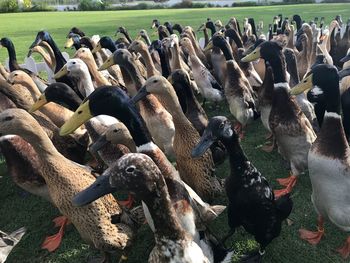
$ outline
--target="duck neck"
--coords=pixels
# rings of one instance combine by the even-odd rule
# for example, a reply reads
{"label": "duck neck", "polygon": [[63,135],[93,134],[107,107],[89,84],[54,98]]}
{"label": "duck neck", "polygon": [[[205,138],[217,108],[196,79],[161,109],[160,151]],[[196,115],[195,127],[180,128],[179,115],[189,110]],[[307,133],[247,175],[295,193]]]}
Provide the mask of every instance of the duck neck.
{"label": "duck neck", "polygon": [[46,53],[42,47],[38,46],[37,45],[36,52],[38,53],[42,56],[45,62],[51,70],[54,70],[54,66],[52,62],[51,58],[48,53]]}
{"label": "duck neck", "polygon": [[151,44],[151,41],[148,35],[146,34],[144,35],[142,35],[142,37],[147,45],[148,46],[152,45]]}
{"label": "duck neck", "polygon": [[123,33],[125,37],[129,42],[130,43],[134,42],[133,41],[130,37],[127,31],[123,32]]}
{"label": "duck neck", "polygon": [[11,44],[7,47],[9,58],[9,68],[11,72],[20,68],[17,62],[16,53],[15,48],[12,42],[9,43]]}
{"label": "duck neck", "polygon": [[50,37],[46,42],[48,43],[52,50],[53,51],[56,62],[55,74],[56,73],[67,63],[65,62],[67,62],[63,56],[61,52],[57,46],[54,40]]}
{"label": "duck neck", "polygon": [[156,240],[168,239],[175,240],[180,240],[185,238],[185,233],[181,227],[177,216],[172,206],[170,198],[166,184],[164,179],[160,173],[159,178],[156,182],[156,189],[146,195],[143,199],[148,208],[154,224],[155,228],[155,236]]}
{"label": "duck neck", "polygon": [[32,79],[28,76],[29,77],[26,77],[25,81],[21,82],[20,84],[26,88],[30,93],[34,100],[37,100],[41,94],[40,90],[38,88]]}
{"label": "duck neck", "polygon": [[172,115],[174,124],[188,124],[189,122],[187,118],[183,112],[180,104],[175,91],[173,87],[169,88],[168,87],[169,93],[165,95],[159,95],[159,98],[160,96],[162,102],[164,102],[163,106],[165,107],[168,112]]}
{"label": "duck neck", "polygon": [[149,52],[146,45],[137,52],[141,52],[140,53],[145,62],[147,73],[147,78],[151,78],[149,77],[153,76],[157,75],[157,71],[155,67],[154,63]]}
{"label": "duck neck", "polygon": [[93,77],[96,82],[97,86],[110,85],[109,81],[104,77],[100,71],[98,71],[97,65],[94,59],[92,58],[90,59],[84,60],[84,61],[88,67],[88,68],[90,72],[93,76]]}
{"label": "duck neck", "polygon": [[175,43],[175,44],[172,50],[174,51],[174,69],[172,70],[181,69],[182,69],[181,65],[180,50],[178,43]]}
{"label": "duck neck", "polygon": [[273,70],[274,76],[274,82],[275,84],[280,83],[285,83],[287,82],[286,71],[286,65],[285,58],[282,52],[280,50],[277,55],[270,58],[265,58],[265,60],[269,62]]}
{"label": "duck neck", "polygon": [[135,62],[133,61],[127,61],[121,65],[120,66],[124,68],[128,73],[134,83],[135,87],[137,91],[142,87],[145,82],[145,81],[138,68]]}
{"label": "duck neck", "polygon": [[203,30],[204,37],[205,41],[205,46],[207,46],[209,42],[210,39],[209,36],[207,28],[205,27]]}
{"label": "duck neck", "polygon": [[162,72],[162,76],[166,78],[170,75],[170,70],[169,72],[168,64],[165,54],[164,50],[160,49],[157,49],[157,51],[159,55],[161,66]]}
{"label": "duck neck", "polygon": [[80,75],[80,76],[79,80],[77,84],[78,84],[78,90],[86,97],[88,96],[95,90],[93,84],[88,70],[83,70]]}
{"label": "duck neck", "polygon": [[220,45],[219,47],[223,53],[225,57],[226,61],[232,60],[234,59],[233,56],[232,52],[229,47],[228,44],[228,43],[223,44],[225,45]]}
{"label": "duck neck", "polygon": [[239,174],[240,171],[245,168],[245,165],[248,160],[243,150],[240,145],[237,135],[233,135],[229,137],[225,137],[220,139],[223,143],[228,152],[229,156],[230,164],[231,171],[235,171],[234,175],[235,174]]}
{"label": "duck neck", "polygon": [[31,122],[26,125],[30,125],[30,129],[20,132],[20,136],[28,142],[35,142],[31,144],[35,151],[38,155],[40,160],[45,161],[43,162],[50,160],[50,159],[56,162],[57,162],[57,158],[62,157],[63,157],[57,150],[47,135],[44,131],[40,126],[39,124],[34,125],[33,126]]}

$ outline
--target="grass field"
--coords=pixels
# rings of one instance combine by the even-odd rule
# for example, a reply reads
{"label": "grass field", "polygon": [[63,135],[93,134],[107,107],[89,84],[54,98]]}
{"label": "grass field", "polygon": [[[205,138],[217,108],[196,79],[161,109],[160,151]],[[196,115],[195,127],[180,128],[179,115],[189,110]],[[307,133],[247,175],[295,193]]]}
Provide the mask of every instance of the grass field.
{"label": "grass field", "polygon": [[[117,26],[123,25],[129,29],[133,37],[140,28],[149,29],[152,19],[157,18],[162,22],[169,21],[192,26],[196,28],[208,17],[226,22],[231,16],[235,16],[241,20],[245,17],[253,17],[257,20],[264,20],[266,26],[271,21],[273,16],[281,13],[287,16],[299,14],[307,21],[315,16],[325,16],[327,23],[337,14],[342,14],[345,22],[350,11],[350,4],[327,4],[319,5],[306,5],[238,8],[216,9],[175,10],[126,11],[112,12],[33,13],[13,14],[0,14],[0,27],[1,37],[6,36],[12,38],[16,47],[19,60],[23,59],[38,30],[47,29],[56,41],[59,47],[63,47],[66,34],[72,26],[79,26],[89,35],[96,34],[113,36]],[[49,253],[39,248],[46,235],[55,233],[51,220],[60,214],[57,210],[43,200],[23,193],[20,189],[16,187],[6,174],[5,165],[0,165],[0,229],[9,232],[23,226],[27,226],[27,233],[13,251],[8,259],[8,263],[15,262],[85,262],[88,257],[97,253],[83,243],[73,226],[68,227],[61,246],[55,253]],[[301,176],[293,193],[294,208],[290,218],[293,223],[290,225],[284,224],[281,236],[268,247],[263,261],[268,262],[344,262],[334,249],[341,246],[347,235],[330,224],[326,223],[326,236],[316,248],[298,239],[298,229],[302,227],[315,229],[316,215],[310,200],[311,188],[307,174]],[[265,130],[258,121],[248,127],[246,136],[242,143],[244,149],[250,159],[256,166],[269,180],[273,186],[278,187],[274,179],[280,177],[286,177],[288,172],[279,155],[275,152],[268,154],[261,151],[258,146],[264,143]],[[153,237],[149,229],[145,226],[140,229],[135,246],[129,256],[129,262],[136,263],[142,263],[147,262],[148,255],[153,246]],[[237,249],[251,245],[251,238],[243,230],[239,230],[234,236],[231,241]],[[224,235],[228,230],[225,213],[211,225],[212,230],[220,236]],[[230,116],[227,105],[221,105],[220,109],[214,110],[207,108],[209,115],[223,115]],[[224,177],[229,171],[226,163],[217,169],[218,176]],[[6,50],[1,49],[0,54],[0,61],[4,61],[7,56]],[[220,199],[216,203],[226,204],[226,199]]]}

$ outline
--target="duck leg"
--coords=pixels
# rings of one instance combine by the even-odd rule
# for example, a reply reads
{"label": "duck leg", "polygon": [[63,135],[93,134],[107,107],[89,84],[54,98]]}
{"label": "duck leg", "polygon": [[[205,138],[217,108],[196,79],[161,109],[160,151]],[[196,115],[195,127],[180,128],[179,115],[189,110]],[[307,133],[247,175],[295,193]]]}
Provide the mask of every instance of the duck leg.
{"label": "duck leg", "polygon": [[345,241],[344,245],[336,250],[343,258],[344,259],[348,258],[350,254],[350,235]]}
{"label": "duck leg", "polygon": [[[304,240],[313,245],[315,245],[319,243],[321,239],[324,235],[324,221],[321,215],[318,218],[318,224],[317,231],[315,232],[304,229],[300,229],[299,232],[300,238]],[[349,243],[347,243],[348,245],[348,254],[349,256],[350,248]],[[349,242],[349,238],[348,237],[347,242]],[[339,250],[337,251],[342,254]]]}
{"label": "duck leg", "polygon": [[63,237],[64,231],[65,226],[70,223],[67,217],[63,216],[60,216],[56,218],[52,221],[55,223],[55,227],[60,227],[59,231],[57,234],[50,236],[46,237],[42,245],[42,249],[46,249],[50,252],[52,252],[56,250],[59,246],[61,243]]}
{"label": "duck leg", "polygon": [[269,153],[271,153],[275,147],[276,143],[276,141],[273,135],[271,135],[272,142],[269,146],[267,143],[263,146],[262,147],[261,149],[266,152]]}
{"label": "duck leg", "polygon": [[286,187],[286,188],[279,190],[275,190],[274,193],[276,198],[278,198],[286,194],[291,192],[297,181],[297,176],[291,174],[289,177],[285,178],[280,178],[276,180],[281,184],[281,185]]}
{"label": "duck leg", "polygon": [[237,121],[234,126],[235,131],[238,133],[240,139],[243,139],[244,138],[243,125]]}
{"label": "duck leg", "polygon": [[127,200],[123,201],[119,201],[117,202],[123,206],[127,207],[129,209],[133,206],[134,202],[134,198],[133,197],[129,192]]}

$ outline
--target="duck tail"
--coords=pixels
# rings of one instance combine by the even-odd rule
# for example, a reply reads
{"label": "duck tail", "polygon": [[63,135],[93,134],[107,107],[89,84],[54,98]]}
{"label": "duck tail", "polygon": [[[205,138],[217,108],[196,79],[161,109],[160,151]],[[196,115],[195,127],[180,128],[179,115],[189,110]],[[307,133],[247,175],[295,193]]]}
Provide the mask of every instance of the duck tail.
{"label": "duck tail", "polygon": [[287,218],[290,214],[292,210],[293,206],[293,202],[290,196],[290,194],[287,194],[282,196],[276,200],[276,207],[278,211],[278,215],[281,220],[283,220]]}

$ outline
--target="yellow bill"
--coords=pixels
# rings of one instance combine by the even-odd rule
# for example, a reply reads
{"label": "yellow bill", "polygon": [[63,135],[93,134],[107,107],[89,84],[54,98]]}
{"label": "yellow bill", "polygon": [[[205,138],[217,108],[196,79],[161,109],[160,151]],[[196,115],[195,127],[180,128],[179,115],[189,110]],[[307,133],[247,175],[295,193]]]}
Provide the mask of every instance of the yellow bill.
{"label": "yellow bill", "polygon": [[94,116],[91,114],[89,106],[89,100],[87,100],[79,106],[70,119],[64,123],[64,124],[60,129],[59,135],[63,136],[67,135],[73,132],[79,127]]}
{"label": "yellow bill", "polygon": [[214,46],[212,41],[209,41],[209,42],[205,48],[204,47],[204,52],[208,51],[209,50],[213,49]]}
{"label": "yellow bill", "polygon": [[92,53],[93,54],[100,51],[102,48],[101,44],[99,43],[98,43],[95,48],[91,51]]}
{"label": "yellow bill", "polygon": [[64,48],[71,48],[72,47],[74,43],[73,38],[69,38],[66,42]]}
{"label": "yellow bill", "polygon": [[0,43],[0,48],[2,48],[3,47]]}
{"label": "yellow bill", "polygon": [[312,89],[313,85],[312,82],[313,74],[310,74],[309,76],[304,79],[297,85],[290,90],[290,94],[292,95],[296,95],[301,94],[301,93],[309,90]]}
{"label": "yellow bill", "polygon": [[29,113],[32,113],[36,111],[37,110],[38,110],[46,104],[48,103],[47,98],[46,100],[45,94],[42,94],[38,99],[32,106],[29,110]]}
{"label": "yellow bill", "polygon": [[140,34],[138,34],[135,40],[140,40],[142,37]]}
{"label": "yellow bill", "polygon": [[113,54],[99,67],[98,71],[99,69],[99,71],[104,70],[114,65],[115,63],[113,58]]}
{"label": "yellow bill", "polygon": [[255,48],[252,52],[241,59],[242,62],[249,62],[254,61],[260,58],[261,54],[260,53],[260,47],[256,47],[258,48]]}
{"label": "yellow bill", "polygon": [[55,80],[56,79],[60,78],[68,74],[67,64],[65,64],[54,76]]}

